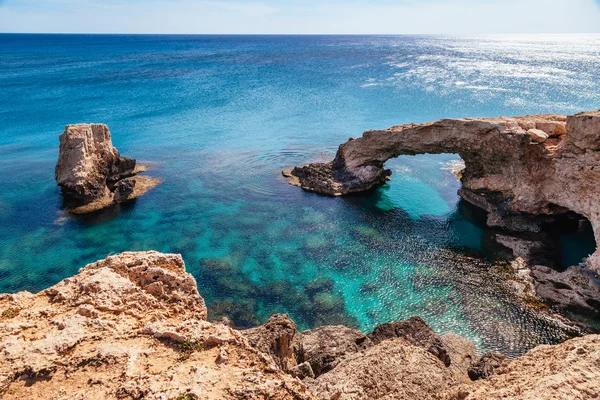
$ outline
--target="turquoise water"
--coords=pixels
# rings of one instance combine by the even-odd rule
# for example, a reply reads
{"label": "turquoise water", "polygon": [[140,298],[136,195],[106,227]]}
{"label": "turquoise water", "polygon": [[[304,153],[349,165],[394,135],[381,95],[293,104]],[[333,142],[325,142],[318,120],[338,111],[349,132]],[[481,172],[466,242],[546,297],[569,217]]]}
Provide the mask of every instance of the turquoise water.
{"label": "turquoise water", "polygon": [[[301,328],[342,323],[368,331],[379,323],[421,314],[439,333],[453,331],[470,337],[482,348],[518,354],[539,343],[555,342],[565,336],[560,330],[519,307],[501,289],[500,275],[484,257],[483,228],[469,217],[470,212],[455,194],[460,185],[448,167],[460,159],[455,155],[401,157],[388,164],[395,172],[391,183],[372,193],[344,198],[325,198],[285,184],[279,173],[282,168],[332,157],[339,144],[370,129],[448,117],[510,115],[547,112],[573,112],[600,107],[600,36],[469,37],[353,36],[142,36],[0,35],[0,292],[39,291],[72,274],[87,263],[126,250],[152,250],[181,253],[208,304],[211,317],[226,315],[243,327],[260,323],[276,312],[289,312]],[[58,151],[58,137],[67,123],[100,122],[108,124],[119,151],[153,167],[149,174],[164,178],[166,182],[132,204],[84,218],[66,218],[53,174]]]}

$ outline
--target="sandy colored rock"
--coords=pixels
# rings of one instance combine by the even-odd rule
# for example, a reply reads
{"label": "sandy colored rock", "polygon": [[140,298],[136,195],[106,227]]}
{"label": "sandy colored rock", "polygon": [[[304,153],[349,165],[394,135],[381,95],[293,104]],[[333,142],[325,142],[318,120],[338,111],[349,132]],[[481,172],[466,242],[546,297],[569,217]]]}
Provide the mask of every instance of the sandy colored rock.
{"label": "sandy colored rock", "polygon": [[[487,211],[489,225],[516,231],[534,231],[539,228],[529,216],[562,214],[571,211],[584,216],[592,223],[597,243],[600,238],[600,202],[593,200],[599,198],[600,178],[600,152],[600,111],[569,115],[536,115],[520,117],[445,119],[429,123],[398,126],[386,130],[366,131],[361,138],[351,140],[341,145],[333,161],[306,165],[285,173],[296,178],[294,182],[305,189],[329,195],[340,195],[368,190],[384,184],[392,172],[383,167],[388,159],[403,155],[451,153],[459,154],[466,164],[461,176],[462,187],[459,193],[465,200]],[[600,250],[589,259],[590,269],[600,274]]]}
{"label": "sandy colored rock", "polygon": [[376,327],[372,333],[368,335],[369,339],[375,344],[394,338],[402,338],[409,343],[423,348],[444,363],[445,366],[449,366],[451,361],[447,348],[438,335],[427,325],[423,319],[417,316],[414,316],[404,321],[398,321],[382,324]]}
{"label": "sandy colored rock", "polygon": [[85,266],[79,274],[37,294],[24,292],[0,297],[0,397],[4,399],[40,399],[44,398],[69,399],[172,399],[185,395],[199,399],[313,399],[301,382],[278,369],[266,355],[252,348],[244,336],[225,325],[207,322],[205,302],[198,292],[194,278],[186,272],[181,256],[149,252],[145,253],[125,253]]}
{"label": "sandy colored rock", "polygon": [[319,399],[354,400],[382,400],[386,399],[405,400],[421,399],[419,400],[437,399],[441,393],[455,383],[452,372],[438,359],[424,349],[410,344],[402,339],[390,339],[372,347],[365,351],[349,356],[331,371],[321,376],[311,383],[311,389]]}
{"label": "sandy colored rock", "polygon": [[532,142],[535,143],[542,143],[546,141],[549,137],[549,134],[539,129],[529,129],[527,132],[530,136]]}
{"label": "sandy colored rock", "polygon": [[148,177],[135,176],[139,173],[145,171],[145,167],[135,165],[137,160],[121,156],[118,151],[113,145],[110,132],[107,126],[102,124],[77,124],[66,126],[65,131],[59,136],[60,144],[59,156],[55,170],[55,176],[57,183],[61,188],[62,193],[68,208],[72,209],[74,213],[81,214],[96,211],[107,207],[113,204],[133,199],[140,196],[159,184],[160,180]]}
{"label": "sandy colored rock", "polygon": [[447,400],[494,400],[499,399],[538,400],[583,400],[599,398],[600,392],[600,335],[590,335],[580,338],[572,339],[562,344],[554,346],[543,345],[536,348],[497,369],[494,375],[486,379],[479,380],[470,385],[463,385],[453,388],[442,397]]}
{"label": "sandy colored rock", "polygon": [[469,383],[471,380],[468,375],[468,371],[471,366],[479,360],[477,349],[473,342],[462,336],[452,333],[447,333],[441,336],[441,339],[447,349],[451,362],[449,367],[458,379]]}
{"label": "sandy colored rock", "polygon": [[278,314],[273,316],[263,325],[242,331],[244,335],[252,346],[266,354],[270,355],[275,364],[285,372],[289,371],[298,364],[298,358],[301,351],[301,345],[295,323],[286,315]]}
{"label": "sandy colored rock", "polygon": [[[490,377],[465,384],[464,371],[473,356],[473,344],[457,335],[447,334],[440,339],[451,361],[449,367],[430,352],[430,344],[437,342],[416,318],[385,326],[377,332],[375,344],[359,331],[340,326],[328,326],[297,334],[295,324],[285,315],[275,315],[264,325],[243,331],[206,320],[207,310],[193,277],[187,273],[181,256],[154,252],[127,252],[87,265],[77,274],[37,294],[25,292],[0,295],[0,398],[5,399],[221,399],[322,400],[338,399],[557,399],[574,400],[595,398],[600,391],[600,336],[596,335],[571,340],[557,346],[539,346],[522,357],[501,364]],[[310,363],[305,358],[327,365],[316,378]],[[421,347],[410,342],[420,338]]]}

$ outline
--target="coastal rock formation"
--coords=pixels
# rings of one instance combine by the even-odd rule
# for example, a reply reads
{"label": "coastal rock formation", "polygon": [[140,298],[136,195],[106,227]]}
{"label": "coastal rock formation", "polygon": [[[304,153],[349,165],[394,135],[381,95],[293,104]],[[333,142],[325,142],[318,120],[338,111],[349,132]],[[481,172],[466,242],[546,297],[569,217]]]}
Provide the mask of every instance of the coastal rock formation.
{"label": "coastal rock formation", "polygon": [[37,294],[25,292],[0,297],[0,397],[4,399],[76,398],[101,399],[173,399],[177,398],[218,399],[295,399],[306,400],[314,398],[301,382],[280,370],[267,355],[255,350],[241,333],[223,325],[206,322],[206,306],[196,287],[195,279],[186,272],[181,256],[148,252],[144,253],[125,253],[85,266],[79,274]]}
{"label": "coastal rock formation", "polygon": [[368,337],[358,330],[339,325],[334,326],[323,326],[302,332],[301,338],[302,348],[302,359],[309,364],[315,376],[321,375],[331,370],[347,355],[359,352],[371,346],[372,344]]}
{"label": "coastal rock formation", "polygon": [[600,391],[600,335],[590,335],[580,338],[576,338],[555,346],[544,345],[536,347],[523,356],[506,363],[496,370],[494,375],[486,379],[477,380],[471,384],[454,387],[445,393],[442,398],[446,400],[492,400],[521,399],[526,400],[543,399],[578,400],[598,398]]}
{"label": "coastal rock formation", "polygon": [[133,199],[140,196],[161,182],[157,179],[136,174],[143,171],[144,167],[136,167],[136,160],[121,156],[112,143],[110,132],[107,126],[102,124],[77,124],[68,125],[60,136],[60,149],[59,156],[55,171],[55,177],[69,208],[75,213],[85,213],[104,208],[114,203],[118,203]]}
{"label": "coastal rock formation", "polygon": [[424,320],[417,316],[414,316],[405,321],[398,321],[383,324],[376,327],[369,337],[374,344],[378,344],[384,340],[395,338],[402,338],[412,344],[423,348],[443,362],[445,366],[449,366],[451,362],[448,350],[438,335],[426,324]]}
{"label": "coastal rock formation", "polygon": [[[600,391],[600,336],[594,335],[570,340],[558,346],[539,346],[520,358],[490,364],[491,357],[478,358],[473,343],[457,335],[447,334],[440,339],[420,318],[382,325],[369,335],[341,326],[326,326],[299,333],[293,321],[285,315],[275,315],[264,325],[241,331],[222,324],[207,322],[207,308],[196,287],[196,280],[187,273],[181,256],[154,252],[129,253],[109,257],[81,268],[80,273],[36,294],[26,292],[0,295],[0,395],[4,399],[43,398],[72,399],[96,398],[109,399],[268,399],[272,400],[391,399],[519,399],[558,398],[568,400],[595,398]],[[483,370],[476,382],[465,378],[465,372]],[[446,363],[439,346],[443,346],[451,364]]]}
{"label": "coastal rock formation", "polygon": [[471,365],[468,369],[468,374],[470,379],[474,381],[492,376],[497,368],[501,366],[503,362],[507,360],[507,357],[499,353],[493,352],[488,352],[483,355],[477,362]]}
{"label": "coastal rock formation", "polygon": [[[597,243],[600,238],[600,202],[596,201],[600,189],[600,111],[570,115],[537,115],[509,118],[445,119],[430,123],[405,125],[383,130],[365,132],[361,138],[352,139],[341,145],[333,161],[326,163],[316,163],[283,171],[292,183],[305,189],[328,195],[341,195],[368,190],[380,186],[390,178],[391,171],[384,168],[386,160],[403,155],[451,153],[460,155],[466,165],[461,175],[462,188],[459,193],[464,200],[486,211],[488,225],[515,231],[540,231],[540,226],[535,217],[564,214],[570,211],[586,217],[592,223]],[[589,257],[589,267],[600,274],[600,251]]]}
{"label": "coastal rock formation", "polygon": [[451,361],[449,368],[453,370],[454,375],[460,380],[467,382],[471,380],[468,375],[468,371],[479,358],[476,347],[473,342],[459,335],[452,333],[447,333],[440,337],[447,350]]}
{"label": "coastal rock formation", "polygon": [[412,345],[401,339],[394,339],[384,341],[378,345],[370,348],[363,353],[357,353],[348,357],[330,372],[321,376],[311,385],[311,389],[319,399],[370,400],[390,399],[405,400],[421,399],[426,400],[439,398],[439,394],[448,389],[456,383],[451,370],[445,367],[443,363],[424,349]]}
{"label": "coastal rock formation", "polygon": [[298,365],[298,361],[301,350],[301,345],[295,323],[286,315],[282,315],[278,314],[273,316],[263,325],[245,330],[243,334],[249,340],[250,344],[264,353],[269,354],[275,362],[283,371],[288,372],[294,367]]}

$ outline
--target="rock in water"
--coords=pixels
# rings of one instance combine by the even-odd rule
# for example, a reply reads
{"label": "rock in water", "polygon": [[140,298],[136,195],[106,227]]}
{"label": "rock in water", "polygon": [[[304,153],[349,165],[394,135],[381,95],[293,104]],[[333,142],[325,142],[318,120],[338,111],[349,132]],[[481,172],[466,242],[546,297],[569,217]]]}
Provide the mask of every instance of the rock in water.
{"label": "rock in water", "polygon": [[107,195],[109,182],[114,182],[127,175],[132,175],[136,164],[135,160],[121,156],[112,143],[110,132],[107,126],[102,124],[78,124],[67,126],[60,138],[60,150],[59,157],[55,172],[57,182],[66,197],[81,203],[87,203]]}
{"label": "rock in water", "polygon": [[137,176],[136,160],[121,156],[112,143],[110,131],[105,124],[76,124],[66,126],[65,131],[60,136],[60,149],[59,156],[55,171],[55,177],[69,208],[75,213],[83,213],[95,211],[113,204],[138,197],[159,183],[158,179],[147,177]]}
{"label": "rock in water", "polygon": [[[594,230],[596,241],[600,241],[600,202],[594,201],[600,194],[600,110],[572,115],[535,115],[518,117],[446,119],[428,123],[398,126],[383,130],[365,132],[361,138],[350,140],[340,146],[334,159],[327,163],[315,163],[283,171],[289,182],[305,189],[329,195],[341,195],[369,190],[384,184],[392,173],[383,166],[388,159],[404,155],[449,153],[460,155],[466,164],[461,177],[462,189],[458,192],[462,199],[488,212],[488,225],[509,230],[534,232],[540,229],[529,217],[534,216],[565,214],[572,211],[589,219]],[[600,274],[600,249],[590,257],[588,264],[595,273]]]}

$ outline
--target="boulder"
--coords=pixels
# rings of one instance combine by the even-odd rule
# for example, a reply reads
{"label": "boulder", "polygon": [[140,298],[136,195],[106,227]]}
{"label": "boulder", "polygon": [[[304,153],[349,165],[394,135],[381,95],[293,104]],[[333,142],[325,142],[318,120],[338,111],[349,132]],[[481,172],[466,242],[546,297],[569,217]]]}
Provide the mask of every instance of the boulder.
{"label": "boulder", "polygon": [[401,339],[389,339],[362,352],[353,354],[347,357],[331,371],[310,382],[310,388],[319,399],[370,400],[392,399],[397,400],[418,400],[438,399],[439,394],[450,387],[455,382],[452,372],[438,359],[422,348],[412,345]]}
{"label": "boulder", "polygon": [[331,370],[347,355],[355,353],[365,349],[371,345],[369,338],[360,331],[343,326],[324,326],[302,332],[301,339],[303,350],[303,360],[309,363],[315,376],[318,376]]}
{"label": "boulder", "polygon": [[470,381],[468,374],[468,370],[473,364],[479,360],[478,352],[474,343],[465,337],[452,333],[447,333],[441,336],[441,339],[447,349],[451,361],[450,368],[458,379],[466,382]]}
{"label": "boulder", "polygon": [[448,350],[440,338],[426,323],[423,319],[416,315],[405,321],[400,321],[387,323],[377,326],[372,333],[367,336],[375,345],[383,341],[396,338],[401,338],[414,345],[423,348],[442,361],[445,366],[449,366],[451,361]]}
{"label": "boulder", "polygon": [[264,353],[269,354],[278,367],[287,372],[297,365],[302,351],[302,345],[295,324],[287,315],[279,314],[273,316],[263,325],[242,331],[252,346]]}
{"label": "boulder", "polygon": [[486,378],[493,375],[495,370],[501,366],[503,362],[507,360],[507,357],[499,353],[495,352],[487,352],[476,362],[468,368],[468,374],[470,379],[474,381],[479,379]]}
{"label": "boulder", "polygon": [[531,142],[536,143],[542,143],[546,141],[549,137],[547,133],[542,130],[538,129],[530,129],[526,132],[530,135]]}

